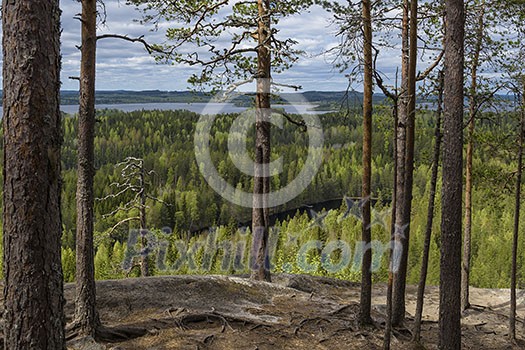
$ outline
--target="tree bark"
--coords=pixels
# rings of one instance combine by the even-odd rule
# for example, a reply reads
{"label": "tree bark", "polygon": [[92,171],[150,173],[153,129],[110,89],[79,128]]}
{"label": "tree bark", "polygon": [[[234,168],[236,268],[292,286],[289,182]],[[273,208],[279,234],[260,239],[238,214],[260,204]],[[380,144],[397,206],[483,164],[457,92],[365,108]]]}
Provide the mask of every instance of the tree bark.
{"label": "tree bark", "polygon": [[79,112],[78,123],[78,155],[76,204],[77,208],[76,273],[75,325],[81,334],[94,337],[100,323],[96,307],[96,291],[94,267],[93,222],[94,193],[93,184],[95,172],[94,159],[95,113],[95,75],[96,53],[96,0],[82,0],[82,32]]}
{"label": "tree bark", "polygon": [[462,179],[463,145],[464,71],[464,51],[465,23],[464,0],[446,0],[445,44],[444,119],[442,193],[441,246],[440,275],[440,311],[439,316],[440,338],[440,350],[452,350],[461,349],[461,325],[460,321],[461,311],[461,247],[462,225]]}
{"label": "tree bark", "polygon": [[59,103],[60,75],[60,10],[58,1],[3,1],[2,10],[3,34],[3,80],[4,178],[3,189],[4,211],[3,215],[5,284],[4,291],[4,347],[9,350],[26,349],[65,349],[64,333],[63,292],[63,278],[61,264],[61,236],[60,195],[61,147],[62,139]]}
{"label": "tree bark", "polygon": [[404,4],[402,37],[403,47],[402,72],[402,91],[401,106],[398,127],[398,171],[397,180],[398,184],[396,220],[396,239],[401,250],[395,253],[395,262],[398,271],[394,274],[392,325],[399,325],[403,323],[405,316],[405,296],[409,246],[413,175],[414,149],[415,123],[416,91],[417,45],[417,0],[405,0]]}
{"label": "tree bark", "polygon": [[[363,108],[363,150],[362,161],[363,165],[362,194],[361,196],[364,202],[362,210],[362,241],[365,247],[368,247],[371,241],[371,204],[370,200],[371,192],[372,128],[373,66],[372,47],[372,33],[371,0],[363,0],[362,3],[364,38],[364,85]],[[372,321],[370,314],[371,310],[372,277],[371,270],[372,254],[371,249],[364,249],[361,271],[362,271],[360,305],[360,323],[369,325]]]}
{"label": "tree bark", "polygon": [[516,342],[516,296],[518,248],[519,232],[521,200],[522,169],[523,167],[523,148],[525,140],[525,96],[522,92],[525,91],[525,79],[524,77],[522,84],[523,91],[522,90],[521,105],[521,113],[519,141],[518,158],[518,166],[516,179],[515,202],[513,237],[511,274],[510,297],[509,337],[512,342]]}
{"label": "tree bark", "polygon": [[437,184],[439,169],[439,162],[441,150],[441,139],[442,135],[441,130],[442,106],[443,96],[443,72],[439,72],[439,77],[438,104],[436,114],[435,140],[430,188],[428,209],[427,212],[427,221],[425,233],[424,247],[417,295],[417,299],[414,326],[413,338],[415,342],[420,342],[421,338],[421,329],[422,315],[424,303],[424,293],[425,291],[431,240],[433,222],[434,218],[435,201]]}
{"label": "tree bark", "polygon": [[139,209],[140,226],[141,248],[142,248],[140,261],[141,273],[141,277],[146,277],[150,275],[148,258],[149,254],[147,246],[147,233],[146,210],[146,186],[145,177],[144,160],[140,160],[140,172],[139,176],[140,192],[140,204]]}
{"label": "tree bark", "polygon": [[270,268],[268,253],[269,221],[268,194],[270,190],[270,176],[269,172],[270,154],[271,107],[270,100],[271,76],[271,54],[268,41],[270,37],[270,0],[258,0],[258,11],[259,15],[258,26],[258,41],[259,45],[257,55],[258,63],[256,107],[255,165],[254,188],[254,199],[252,213],[252,256],[251,279],[271,281]]}
{"label": "tree bark", "polygon": [[476,112],[478,108],[477,103],[477,90],[478,88],[477,75],[484,34],[484,27],[485,3],[482,3],[480,13],[478,19],[478,25],[476,29],[476,41],[474,47],[473,58],[471,66],[471,83],[469,101],[469,106],[468,139],[466,155],[465,202],[464,226],[463,249],[463,256],[461,284],[461,310],[464,311],[470,307],[469,298],[470,265],[471,255],[471,238],[472,216],[472,176],[475,124]]}

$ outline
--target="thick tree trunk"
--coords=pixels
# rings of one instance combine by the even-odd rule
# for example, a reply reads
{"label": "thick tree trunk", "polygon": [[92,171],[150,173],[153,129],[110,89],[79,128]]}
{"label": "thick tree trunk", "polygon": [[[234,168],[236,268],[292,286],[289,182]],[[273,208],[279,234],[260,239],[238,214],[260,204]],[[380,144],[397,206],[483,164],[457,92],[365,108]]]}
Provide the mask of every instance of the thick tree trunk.
{"label": "thick tree trunk", "polygon": [[522,86],[524,90],[522,92],[520,129],[518,159],[518,166],[516,179],[515,202],[513,237],[511,274],[510,297],[509,337],[511,341],[516,342],[516,295],[517,273],[518,244],[519,236],[519,232],[521,200],[522,168],[523,168],[523,150],[525,139],[525,96],[523,93],[525,90],[525,78]]}
{"label": "thick tree trunk", "polygon": [[[362,196],[364,203],[362,210],[362,242],[367,248],[371,241],[371,204],[370,199],[371,193],[372,127],[373,66],[372,47],[371,0],[363,0],[362,3],[364,38],[364,85],[363,108],[363,150],[362,161],[363,165]],[[360,309],[360,322],[363,324],[369,324],[372,320],[370,315],[371,311],[372,276],[371,271],[372,254],[371,249],[365,249],[363,256],[361,269],[362,273],[361,286]]]}
{"label": "thick tree trunk", "polygon": [[443,96],[443,73],[439,72],[439,80],[438,103],[436,114],[435,139],[434,152],[433,159],[428,208],[427,213],[427,221],[425,235],[424,247],[417,296],[416,311],[415,316],[413,338],[415,342],[420,342],[422,315],[424,303],[424,296],[428,267],[432,230],[434,215],[436,191],[439,171],[439,162],[441,150],[441,139],[442,135],[441,130],[442,106]]}
{"label": "thick tree trunk", "polygon": [[95,108],[95,75],[96,53],[96,0],[82,0],[82,32],[79,111],[78,142],[77,192],[76,196],[77,208],[76,271],[75,325],[81,334],[93,336],[100,324],[96,308],[96,292],[94,268],[93,221],[94,193],[93,184],[95,172],[94,160]]}
{"label": "thick tree trunk", "polygon": [[445,46],[444,115],[442,194],[441,247],[440,276],[440,311],[439,316],[440,338],[440,350],[452,350],[461,349],[461,325],[460,321],[461,311],[461,247],[462,225],[462,180],[463,144],[464,72],[464,51],[465,23],[464,0],[446,0]]}
{"label": "thick tree trunk", "polygon": [[26,349],[65,349],[64,333],[63,294],[63,280],[60,255],[61,247],[60,185],[61,155],[60,150],[62,139],[59,103],[60,75],[60,10],[58,1],[21,1],[3,1],[2,15],[3,29],[3,84],[4,178],[3,189],[4,211],[3,215],[5,284],[4,291],[4,347],[9,350]]}
{"label": "thick tree trunk", "polygon": [[463,252],[461,297],[461,310],[464,311],[470,307],[469,298],[470,265],[471,255],[471,238],[472,216],[472,176],[474,141],[475,122],[477,107],[477,98],[476,98],[478,86],[477,75],[484,34],[484,26],[485,4],[482,3],[476,31],[476,42],[474,47],[473,58],[471,66],[471,83],[469,101],[469,105],[468,140],[466,154],[466,169],[465,192],[464,234],[463,241]]}
{"label": "thick tree trunk", "polygon": [[394,276],[392,321],[393,325],[400,325],[405,319],[405,294],[408,259],[413,176],[415,121],[416,91],[417,45],[417,0],[404,0],[403,28],[402,33],[403,48],[402,71],[402,92],[401,107],[398,126],[398,171],[397,180],[398,184],[396,220],[396,241],[401,249],[395,252],[395,261],[397,271]]}
{"label": "thick tree trunk", "polygon": [[270,0],[258,0],[259,19],[258,24],[258,37],[259,45],[257,58],[258,62],[257,90],[256,101],[256,123],[255,156],[254,199],[252,213],[252,254],[251,279],[271,281],[268,251],[269,221],[268,194],[270,190],[270,176],[269,172],[270,154],[271,107],[270,100],[271,78],[271,54],[268,41],[270,34]]}

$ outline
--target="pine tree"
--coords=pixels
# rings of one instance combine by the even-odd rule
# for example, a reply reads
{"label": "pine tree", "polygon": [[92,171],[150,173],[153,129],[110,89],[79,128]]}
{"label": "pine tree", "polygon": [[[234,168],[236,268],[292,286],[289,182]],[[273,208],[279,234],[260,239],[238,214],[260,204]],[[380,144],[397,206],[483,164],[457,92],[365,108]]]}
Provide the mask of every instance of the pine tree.
{"label": "pine tree", "polygon": [[61,114],[59,108],[60,70],[60,16],[59,1],[53,0],[44,2],[27,0],[2,2],[3,51],[3,116],[4,158],[3,209],[4,257],[5,284],[4,289],[4,347],[11,350],[26,349],[65,349],[63,279],[61,264],[61,241],[62,232],[60,208],[61,144]]}
{"label": "pine tree", "polygon": [[463,116],[464,94],[463,87],[465,16],[463,0],[446,0],[446,18],[444,94],[443,156],[442,193],[441,247],[440,300],[439,324],[440,330],[440,350],[456,350],[461,349],[461,324],[460,320],[461,284],[461,275],[462,199],[463,177],[462,173],[463,153]]}

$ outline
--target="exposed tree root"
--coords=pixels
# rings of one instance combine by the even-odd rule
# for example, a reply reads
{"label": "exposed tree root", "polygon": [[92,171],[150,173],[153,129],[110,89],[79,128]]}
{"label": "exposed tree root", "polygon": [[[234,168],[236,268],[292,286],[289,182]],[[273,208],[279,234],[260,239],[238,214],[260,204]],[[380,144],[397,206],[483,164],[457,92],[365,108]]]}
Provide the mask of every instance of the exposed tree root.
{"label": "exposed tree root", "polygon": [[[148,330],[142,327],[128,326],[109,327],[100,325],[96,328],[94,339],[98,342],[116,343],[131,340],[148,334]],[[80,322],[73,322],[66,326],[66,341],[71,341],[85,335],[80,331]]]}
{"label": "exposed tree root", "polygon": [[413,334],[411,330],[409,328],[403,327],[395,327],[392,329],[394,336],[395,334],[397,338],[409,340],[413,338]]}
{"label": "exposed tree root", "polygon": [[181,329],[189,329],[189,325],[193,323],[200,323],[204,322],[209,324],[210,323],[218,322],[222,323],[221,333],[224,333],[226,330],[226,328],[233,329],[230,325],[225,317],[219,314],[215,313],[203,313],[199,314],[190,314],[174,318],[173,320],[177,326]]}
{"label": "exposed tree root", "polygon": [[147,329],[138,327],[129,326],[107,327],[102,326],[96,329],[96,335],[95,340],[102,342],[106,342],[113,343],[125,341],[141,337],[149,333]]}
{"label": "exposed tree root", "polygon": [[315,317],[313,318],[307,318],[302,320],[299,324],[294,330],[294,335],[297,335],[301,328],[309,322],[315,321],[315,323],[318,327],[321,322],[332,323],[332,321],[326,318],[322,317]]}

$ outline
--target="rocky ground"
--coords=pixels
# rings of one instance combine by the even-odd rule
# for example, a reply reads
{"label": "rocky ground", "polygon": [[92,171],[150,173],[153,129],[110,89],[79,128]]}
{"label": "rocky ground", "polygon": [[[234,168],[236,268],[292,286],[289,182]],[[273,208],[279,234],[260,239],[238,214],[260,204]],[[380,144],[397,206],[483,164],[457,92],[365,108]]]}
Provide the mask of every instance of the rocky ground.
{"label": "rocky ground", "polygon": [[[219,276],[183,276],[143,278],[98,282],[98,306],[103,324],[111,330],[105,340],[96,343],[91,339],[73,339],[68,342],[68,349],[134,349],[247,349],[252,350],[261,349],[381,349],[384,329],[385,285],[374,286],[373,315],[376,325],[365,328],[360,327],[357,322],[359,294],[359,285],[355,283],[325,278],[297,275],[275,275],[273,283],[252,282],[244,278]],[[514,349],[525,348],[523,343],[513,346],[507,340],[508,310],[508,290],[471,289],[472,308],[465,315],[463,322],[463,349]],[[422,336],[423,344],[415,346],[411,341],[412,316],[415,308],[416,287],[409,287],[407,303],[408,320],[405,328],[395,329],[392,345],[392,349],[437,349],[439,295],[436,286],[427,289]],[[66,285],[66,314],[70,320],[73,312],[74,285]],[[523,338],[524,331],[523,320],[525,313],[525,297],[520,292],[518,332]]]}

